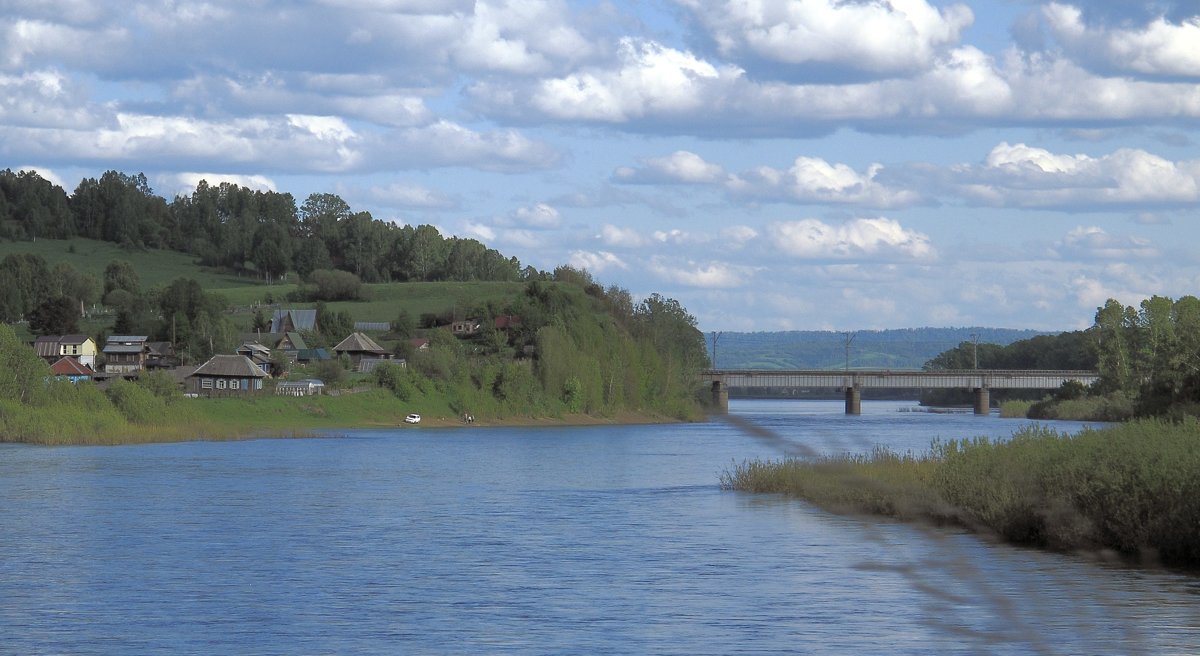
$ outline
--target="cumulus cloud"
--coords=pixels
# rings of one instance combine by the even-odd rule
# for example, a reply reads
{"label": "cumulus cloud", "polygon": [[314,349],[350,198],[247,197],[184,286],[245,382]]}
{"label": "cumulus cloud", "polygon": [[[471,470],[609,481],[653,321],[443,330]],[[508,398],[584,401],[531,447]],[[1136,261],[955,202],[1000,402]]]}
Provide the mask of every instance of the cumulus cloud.
{"label": "cumulus cloud", "polygon": [[374,201],[392,207],[431,210],[445,210],[457,208],[459,204],[457,199],[440,192],[418,185],[399,183],[395,183],[383,186],[374,186],[369,189],[367,195]]}
{"label": "cumulus cloud", "polygon": [[[531,108],[549,117],[567,120],[580,120],[616,123],[653,115],[673,115],[693,113],[704,109],[704,97],[712,82],[739,76],[741,72],[733,70],[723,71],[690,53],[667,47],[653,41],[625,37],[619,42],[616,69],[588,68],[560,78],[546,79],[536,85],[529,100]],[[508,92],[497,95],[494,87],[479,84],[474,92],[481,96],[490,96],[492,101],[502,98],[518,104],[522,101]]]}
{"label": "cumulus cloud", "polygon": [[724,169],[719,165],[707,162],[700,156],[689,151],[680,150],[664,157],[641,159],[642,166],[638,168],[620,167],[614,173],[613,178],[619,182],[639,184],[710,184],[722,181],[726,176]]}
{"label": "cumulus cloud", "polygon": [[823,159],[800,156],[787,171],[764,166],[759,167],[730,180],[728,186],[732,193],[742,196],[763,199],[862,205],[871,207],[888,208],[910,205],[920,200],[919,194],[910,190],[888,187],[875,180],[884,167],[872,163],[863,174],[844,164],[827,162]]}
{"label": "cumulus cloud", "polygon": [[1159,256],[1159,251],[1146,239],[1132,236],[1118,237],[1110,234],[1102,228],[1095,226],[1076,226],[1054,247],[1060,256],[1077,259],[1099,259],[1120,260],[1153,258]]}
{"label": "cumulus cloud", "polygon": [[538,203],[532,206],[520,207],[511,214],[511,222],[523,227],[538,230],[546,230],[558,228],[562,223],[562,218],[557,209],[550,205],[543,203]]}
{"label": "cumulus cloud", "polygon": [[788,255],[804,259],[837,259],[856,258],[868,256],[931,259],[936,255],[928,236],[921,233],[904,229],[896,220],[884,218],[857,218],[838,225],[832,225],[813,219],[773,223],[767,226],[767,236],[777,249]]}
{"label": "cumulus cloud", "polygon": [[457,63],[466,68],[528,75],[547,72],[558,67],[558,62],[570,62],[587,56],[593,50],[593,44],[571,25],[569,14],[563,2],[538,0],[509,0],[498,2],[475,2],[473,15],[464,23],[462,34],[452,47],[452,56]]}
{"label": "cumulus cloud", "polygon": [[647,268],[662,280],[688,287],[712,289],[724,289],[740,287],[744,285],[749,272],[743,268],[720,262],[701,264],[690,262],[680,265],[669,263],[656,257]]}
{"label": "cumulus cloud", "polygon": [[629,268],[627,264],[614,254],[606,251],[593,252],[577,250],[570,253],[569,264],[573,267],[595,273],[600,273],[613,268],[624,269]]}
{"label": "cumulus cloud", "polygon": [[1002,142],[991,150],[982,166],[960,166],[956,172],[965,197],[981,203],[998,205],[1084,209],[1118,205],[1145,205],[1186,204],[1200,201],[1200,160],[1174,162],[1140,149],[1121,149],[1100,157],[1060,154],[1021,143],[1013,144]]}
{"label": "cumulus cloud", "polygon": [[277,191],[277,186],[271,178],[261,175],[245,175],[214,173],[188,172],[181,172],[173,174],[161,176],[156,179],[157,186],[170,190],[170,194],[189,196],[194,193],[199,183],[204,180],[211,188],[225,183],[260,191]]}
{"label": "cumulus cloud", "polygon": [[605,224],[601,228],[598,238],[605,244],[611,247],[636,248],[642,246],[646,243],[645,239],[636,229],[627,227],[621,227],[610,224]]}
{"label": "cumulus cloud", "polygon": [[950,5],[941,10],[922,0],[884,0],[877,2],[846,2],[839,0],[811,0],[804,2],[785,0],[763,0],[758,2],[675,0],[695,13],[708,30],[722,56],[735,59],[745,55],[783,64],[830,64],[880,75],[904,74],[928,68],[938,51],[958,43],[961,33],[974,22],[971,10],[963,4]]}
{"label": "cumulus cloud", "polygon": [[1115,71],[1154,76],[1200,77],[1200,16],[1194,15],[1173,23],[1161,15],[1144,25],[1113,27],[1086,24],[1081,8],[1069,4],[1051,3],[1042,7],[1043,19],[1053,37],[1073,58],[1105,71]]}

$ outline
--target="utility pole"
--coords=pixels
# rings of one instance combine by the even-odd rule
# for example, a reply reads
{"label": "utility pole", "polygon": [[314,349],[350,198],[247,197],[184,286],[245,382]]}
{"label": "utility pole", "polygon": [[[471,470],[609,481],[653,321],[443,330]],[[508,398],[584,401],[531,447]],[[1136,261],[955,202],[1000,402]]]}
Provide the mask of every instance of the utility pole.
{"label": "utility pole", "polygon": [[978,369],[978,349],[979,333],[971,333],[970,336],[973,342],[973,369],[976,370]]}
{"label": "utility pole", "polygon": [[845,342],[845,369],[848,373],[849,368],[851,344],[856,336],[856,333],[848,332],[842,332]]}
{"label": "utility pole", "polygon": [[723,333],[719,331],[714,331],[710,333],[712,341],[712,361],[711,365],[713,369],[717,369],[717,348],[719,339]]}

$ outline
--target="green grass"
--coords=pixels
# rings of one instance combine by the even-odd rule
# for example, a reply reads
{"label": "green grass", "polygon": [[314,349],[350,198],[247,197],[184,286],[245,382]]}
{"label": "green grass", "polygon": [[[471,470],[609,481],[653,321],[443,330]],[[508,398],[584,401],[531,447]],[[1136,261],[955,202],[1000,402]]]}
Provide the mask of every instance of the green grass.
{"label": "green grass", "polygon": [[183,276],[194,279],[207,289],[254,286],[265,288],[265,284],[260,281],[201,267],[188,255],[171,251],[157,250],[135,251],[121,249],[118,245],[108,242],[78,238],[69,240],[53,240],[39,239],[35,241],[0,242],[0,260],[10,254],[32,254],[41,256],[52,267],[59,262],[68,262],[78,271],[92,274],[101,280],[106,266],[113,260],[126,260],[132,263],[144,288],[162,287]]}
{"label": "green grass", "polygon": [[780,493],[795,496],[832,511],[883,515],[900,518],[954,523],[1016,543],[1066,551],[1111,552],[1139,562],[1191,566],[1200,565],[1200,421],[1187,419],[1178,423],[1147,419],[1071,435],[1036,426],[1021,430],[1008,440],[969,439],[936,444],[931,454],[919,457],[877,451],[870,456],[772,462],[747,462],[722,474],[724,488],[760,493]]}
{"label": "green grass", "polygon": [[[238,275],[201,266],[189,255],[163,250],[125,250],[109,242],[78,238],[69,240],[40,240],[24,242],[0,242],[0,259],[10,254],[33,254],[41,256],[51,268],[59,262],[68,262],[78,270],[102,278],[105,267],[113,260],[128,260],[137,272],[143,289],[163,287],[180,278],[195,279],[207,292],[221,295],[229,305],[234,322],[248,331],[257,306],[271,302],[280,307],[301,309],[315,307],[315,303],[286,301],[287,295],[297,289],[293,282],[269,284],[255,277]],[[393,320],[404,310],[416,321],[424,314],[450,314],[463,313],[491,302],[503,306],[521,295],[525,285],[517,282],[414,282],[367,284],[367,300],[328,303],[330,310],[348,312],[355,321],[383,322]],[[112,324],[113,315],[102,315],[84,323],[80,328],[91,335]]]}

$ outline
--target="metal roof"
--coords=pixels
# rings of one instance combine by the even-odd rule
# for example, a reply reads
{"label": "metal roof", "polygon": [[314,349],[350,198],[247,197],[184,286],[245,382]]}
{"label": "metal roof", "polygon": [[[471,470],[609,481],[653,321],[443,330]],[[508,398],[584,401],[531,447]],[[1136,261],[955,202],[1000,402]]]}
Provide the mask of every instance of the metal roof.
{"label": "metal roof", "polygon": [[257,378],[268,376],[248,358],[242,355],[216,355],[195,370],[192,376],[252,377]]}

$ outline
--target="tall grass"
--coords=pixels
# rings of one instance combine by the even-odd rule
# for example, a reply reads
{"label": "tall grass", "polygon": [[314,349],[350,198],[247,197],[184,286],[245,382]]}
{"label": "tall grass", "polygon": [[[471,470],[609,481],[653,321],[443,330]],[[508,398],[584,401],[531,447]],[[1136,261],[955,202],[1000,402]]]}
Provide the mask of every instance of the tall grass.
{"label": "tall grass", "polygon": [[1188,419],[1177,423],[1146,419],[1070,436],[1041,426],[1022,429],[1007,440],[969,439],[937,443],[928,455],[916,457],[877,450],[869,456],[745,463],[721,475],[724,488],[794,495],[835,512],[856,512],[955,523],[1017,543],[1059,550],[1110,551],[1145,562],[1195,566],[1200,563],[1200,421]]}

